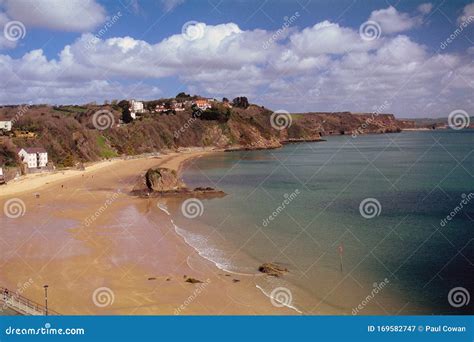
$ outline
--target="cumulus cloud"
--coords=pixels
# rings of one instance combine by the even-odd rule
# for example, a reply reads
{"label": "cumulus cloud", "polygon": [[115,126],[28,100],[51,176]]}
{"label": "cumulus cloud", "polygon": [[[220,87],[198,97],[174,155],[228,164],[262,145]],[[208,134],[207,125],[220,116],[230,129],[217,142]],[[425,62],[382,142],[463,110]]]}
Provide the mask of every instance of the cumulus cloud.
{"label": "cumulus cloud", "polygon": [[416,26],[419,22],[419,18],[413,17],[408,14],[397,11],[397,9],[392,6],[387,7],[389,8],[373,11],[370,16],[369,20],[377,22],[381,27],[383,33],[388,34],[401,32],[409,30]]}
{"label": "cumulus cloud", "polygon": [[56,30],[79,32],[84,32],[92,30],[100,24],[105,21],[106,15],[105,9],[94,0],[70,0],[66,1],[60,0],[3,0],[3,6],[9,18],[20,21],[27,27],[38,27]]}
{"label": "cumulus cloud", "polygon": [[462,14],[458,19],[458,23],[460,24],[465,21],[467,21],[470,17],[474,17],[474,3],[473,3],[466,5],[463,10]]}
{"label": "cumulus cloud", "polygon": [[349,28],[342,27],[337,24],[325,21],[312,26],[314,27],[307,28],[290,36],[291,46],[293,49],[301,55],[309,55],[313,56],[325,54],[341,54],[350,51],[367,51],[376,46],[377,42],[373,41],[369,42],[361,39],[360,35]]}
{"label": "cumulus cloud", "polygon": [[141,82],[154,83],[166,77],[177,77],[193,92],[217,97],[226,96],[247,95],[253,100],[274,108],[298,112],[316,110],[336,111],[341,110],[370,111],[388,101],[386,110],[402,116],[429,116],[446,114],[453,110],[451,103],[468,111],[473,109],[468,96],[474,74],[468,58],[452,54],[431,55],[426,47],[414,41],[405,35],[387,36],[368,42],[361,39],[357,30],[326,21],[307,28],[292,31],[286,39],[272,42],[266,49],[262,47],[275,33],[264,30],[243,30],[234,23],[216,25],[196,24],[198,38],[189,40],[182,34],[172,35],[155,44],[129,37],[116,37],[103,40],[95,38],[90,34],[85,34],[63,49],[55,59],[47,58],[42,50],[33,50],[18,58],[0,54],[0,73],[5,81],[0,84],[1,103],[36,102],[86,102],[92,99],[135,98],[150,98],[160,93],[158,88],[148,86]]}
{"label": "cumulus cloud", "polygon": [[428,14],[432,11],[433,5],[430,3],[424,3],[420,5],[419,4],[418,8],[417,8],[420,13],[424,15]]}

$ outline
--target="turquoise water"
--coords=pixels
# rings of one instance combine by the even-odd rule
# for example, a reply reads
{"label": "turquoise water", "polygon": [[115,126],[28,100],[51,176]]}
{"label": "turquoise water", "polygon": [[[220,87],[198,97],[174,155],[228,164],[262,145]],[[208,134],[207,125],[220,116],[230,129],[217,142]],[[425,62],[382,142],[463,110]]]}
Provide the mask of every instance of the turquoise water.
{"label": "turquoise water", "polygon": [[[474,199],[468,195],[474,192],[474,130],[447,131],[407,132],[392,135],[342,136],[329,137],[327,142],[292,144],[276,150],[270,150],[221,153],[196,160],[189,165],[184,175],[185,182],[191,186],[205,185],[221,189],[229,195],[223,198],[203,201],[203,215],[197,219],[181,221],[180,227],[188,240],[204,256],[226,270],[242,274],[256,274],[259,263],[276,261],[291,270],[283,278],[257,277],[256,286],[268,295],[277,287],[286,287],[291,293],[291,305],[306,314],[472,314],[473,301],[458,308],[449,304],[448,293],[452,288],[463,287],[474,297]],[[360,203],[366,199],[375,199],[376,216],[367,218],[361,215]],[[440,223],[464,199],[468,202],[449,222]],[[342,269],[339,248],[343,244]]]}

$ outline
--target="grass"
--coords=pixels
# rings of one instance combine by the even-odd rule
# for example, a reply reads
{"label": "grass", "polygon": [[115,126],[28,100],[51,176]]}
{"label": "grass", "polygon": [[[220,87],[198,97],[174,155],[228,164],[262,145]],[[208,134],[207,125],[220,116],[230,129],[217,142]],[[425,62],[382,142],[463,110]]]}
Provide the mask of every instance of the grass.
{"label": "grass", "polygon": [[114,150],[109,146],[107,144],[106,138],[101,135],[97,137],[96,142],[99,148],[101,158],[106,159],[112,158],[118,156],[117,152]]}
{"label": "grass", "polygon": [[80,106],[57,106],[53,107],[53,109],[58,112],[67,113],[73,113],[71,114],[79,113],[83,113],[87,112],[87,108]]}

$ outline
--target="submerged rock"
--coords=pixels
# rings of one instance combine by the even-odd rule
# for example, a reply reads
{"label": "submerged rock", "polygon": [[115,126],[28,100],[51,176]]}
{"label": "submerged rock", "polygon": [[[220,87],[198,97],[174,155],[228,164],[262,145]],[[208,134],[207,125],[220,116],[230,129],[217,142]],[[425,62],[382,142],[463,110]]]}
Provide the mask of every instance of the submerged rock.
{"label": "submerged rock", "polygon": [[265,263],[260,266],[258,270],[263,273],[265,273],[272,276],[278,277],[282,275],[287,272],[289,272],[287,268],[281,266],[273,263]]}

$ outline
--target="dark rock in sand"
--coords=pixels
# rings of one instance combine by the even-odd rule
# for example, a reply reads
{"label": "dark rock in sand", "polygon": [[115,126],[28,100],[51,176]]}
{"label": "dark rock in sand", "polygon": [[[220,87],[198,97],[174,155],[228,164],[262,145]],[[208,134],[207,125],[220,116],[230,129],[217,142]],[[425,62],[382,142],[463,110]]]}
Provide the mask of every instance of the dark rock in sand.
{"label": "dark rock in sand", "polygon": [[272,276],[278,277],[283,275],[284,273],[289,272],[287,268],[281,266],[273,263],[265,263],[260,266],[258,270],[263,273],[265,273]]}
{"label": "dark rock in sand", "polygon": [[235,283],[240,282],[240,280],[238,279],[233,279],[234,284]]}
{"label": "dark rock in sand", "polygon": [[188,278],[187,277],[186,282],[194,284],[197,283],[203,283],[203,282],[197,279],[193,278]]}
{"label": "dark rock in sand", "polygon": [[156,277],[151,277],[147,279],[151,281],[152,280],[156,280]]}

